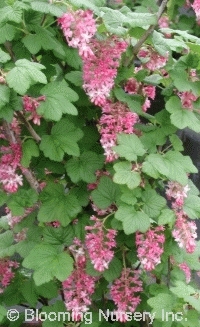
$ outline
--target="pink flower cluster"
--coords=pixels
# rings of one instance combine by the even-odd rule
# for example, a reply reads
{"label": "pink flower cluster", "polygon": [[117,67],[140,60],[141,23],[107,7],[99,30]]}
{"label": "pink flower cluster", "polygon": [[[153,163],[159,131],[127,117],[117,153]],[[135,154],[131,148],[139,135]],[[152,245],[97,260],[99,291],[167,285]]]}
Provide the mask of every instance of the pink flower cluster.
{"label": "pink flower cluster", "polygon": [[[200,0],[194,0],[193,4],[191,6],[193,9],[196,15],[197,20],[200,20]],[[188,1],[187,2],[188,4]]]}
{"label": "pink flower cluster", "polygon": [[87,185],[87,189],[89,190],[93,190],[96,189],[99,183],[101,177],[104,176],[110,176],[110,172],[101,170],[97,170],[95,173],[95,174],[97,178],[95,183],[90,183]]}
{"label": "pink flower cluster", "polygon": [[23,181],[22,180],[22,175],[20,175],[16,174],[16,170],[20,165],[21,155],[22,157],[21,146],[17,143],[13,143],[7,146],[1,146],[0,151],[2,154],[0,161],[0,179],[4,189],[6,192],[13,193],[17,191],[19,185],[22,185]]}
{"label": "pink flower cluster", "polygon": [[115,280],[112,285],[110,289],[110,295],[112,299],[117,307],[117,309],[115,313],[119,321],[124,322],[126,321],[126,312],[134,312],[141,301],[140,296],[136,295],[136,293],[141,292],[143,291],[142,284],[142,283],[139,279],[140,272],[135,270],[136,271],[134,271],[129,268],[124,268],[119,279]]}
{"label": "pink flower cluster", "polygon": [[103,41],[97,40],[92,40],[90,44],[91,49],[93,54],[84,59],[83,64],[83,78],[84,82],[83,87],[90,99],[95,105],[102,106],[106,103],[106,100],[109,96],[110,92],[114,85],[114,79],[117,74],[117,68],[119,67],[119,63],[122,53],[127,49],[127,43],[123,41],[119,41],[116,37],[111,37]]}
{"label": "pink flower cluster", "polygon": [[176,214],[177,218],[175,224],[174,229],[172,232],[172,234],[179,246],[181,248],[185,249],[187,253],[192,253],[194,252],[196,247],[196,243],[195,239],[197,238],[197,232],[196,234],[197,227],[194,221],[188,221],[188,217],[187,216],[183,211],[176,212]]}
{"label": "pink flower cluster", "polygon": [[120,59],[122,54],[126,49],[128,45],[125,41],[121,41],[114,37],[110,37],[105,40],[98,40],[93,38],[97,30],[92,11],[88,10],[76,10],[78,11],[65,13],[62,17],[58,18],[58,24],[60,24],[69,46],[79,49],[79,54],[83,61],[83,78],[84,82],[83,87],[92,102],[96,105],[102,106],[106,101],[114,84],[114,78],[116,77]]}
{"label": "pink flower cluster", "polygon": [[5,259],[0,259],[0,285],[1,285],[0,289],[0,293],[3,293],[4,289],[8,286],[13,278],[14,278],[15,274],[12,270],[18,268],[19,265],[18,262]]}
{"label": "pink flower cluster", "polygon": [[154,49],[150,48],[141,48],[138,54],[138,58],[142,61],[144,67],[150,70],[151,71],[159,70],[159,69],[164,67],[165,66],[168,59],[168,53],[166,53],[166,56],[162,56],[157,53]]}
{"label": "pink flower cluster", "polygon": [[22,241],[26,239],[27,235],[28,228],[23,228],[22,230],[14,235],[14,239],[16,243],[17,241],[17,243]]}
{"label": "pink flower cluster", "polygon": [[9,193],[13,193],[17,191],[20,184],[21,186],[23,183],[22,175],[20,175],[16,174],[15,170],[13,167],[6,165],[0,165],[0,178],[1,182],[3,185],[4,190]]}
{"label": "pink flower cluster", "polygon": [[186,282],[189,283],[191,279],[191,271],[188,265],[184,262],[178,265],[180,269],[184,272],[186,278]]}
{"label": "pink flower cluster", "polygon": [[140,94],[144,96],[145,97],[145,101],[143,105],[142,104],[142,109],[145,113],[147,110],[151,105],[150,99],[154,100],[156,95],[156,90],[155,86],[151,85],[144,85],[136,80],[135,78],[130,78],[126,83],[124,87],[124,89],[127,93],[132,94]]}
{"label": "pink flower cluster", "polygon": [[193,102],[197,100],[199,98],[192,93],[193,92],[186,91],[184,92],[179,92],[177,93],[180,99],[181,99],[182,107],[188,109],[193,110]]}
{"label": "pink flower cluster", "polygon": [[65,306],[68,311],[72,311],[73,319],[76,321],[80,321],[81,317],[80,313],[84,313],[84,312],[88,311],[89,307],[91,304],[91,296],[94,292],[95,288],[95,277],[90,276],[86,272],[86,263],[85,252],[83,247],[81,243],[82,242],[75,238],[73,245],[69,248],[74,256],[75,260],[75,269],[71,274],[62,284],[65,301]]}
{"label": "pink flower cluster", "polygon": [[92,226],[86,226],[85,228],[87,232],[85,239],[85,243],[90,259],[96,270],[102,272],[106,269],[108,269],[109,264],[111,260],[112,260],[114,256],[114,252],[113,249],[116,245],[115,237],[117,232],[116,230],[110,229],[105,231],[104,228],[103,221],[94,216],[91,216],[91,220],[95,222],[96,223]]}
{"label": "pink flower cluster", "polygon": [[184,186],[174,181],[169,181],[167,185],[166,194],[168,200],[174,199],[173,200],[175,201],[172,203],[172,207],[175,209],[181,208],[183,206],[184,202],[184,200],[187,196],[187,194],[190,189],[188,185]]}
{"label": "pink flower cluster", "polygon": [[134,125],[140,120],[137,114],[130,111],[126,104],[120,102],[112,103],[107,101],[102,108],[103,115],[101,117],[99,123],[99,130],[101,135],[101,139],[100,141],[102,146],[104,150],[104,153],[106,157],[106,162],[111,162],[117,159],[118,157],[114,150],[112,149],[116,144],[117,138],[117,134],[120,133],[132,134],[135,132]]}
{"label": "pink flower cluster", "polygon": [[29,120],[33,120],[33,123],[39,125],[40,125],[40,121],[41,117],[40,114],[39,116],[36,109],[39,107],[41,101],[45,101],[46,97],[45,96],[41,96],[37,98],[33,98],[26,95],[24,96],[23,97],[23,107],[25,111],[31,113],[29,117],[28,118]]}
{"label": "pink flower cluster", "polygon": [[165,227],[161,226],[157,226],[157,227],[148,230],[146,233],[136,232],[136,238],[137,254],[140,261],[144,269],[148,271],[155,269],[155,266],[159,264],[161,261],[160,259],[162,254],[164,250],[163,245],[165,241],[165,237],[163,232]]}
{"label": "pink flower cluster", "polygon": [[94,54],[89,44],[90,41],[96,32],[96,26],[92,11],[90,10],[78,10],[76,11],[70,11],[66,13],[58,19],[58,24],[60,24],[64,35],[68,43],[71,47],[79,49],[79,54],[82,58],[86,58]]}
{"label": "pink flower cluster", "polygon": [[7,207],[6,206],[5,210],[7,214],[7,217],[8,223],[11,229],[13,229],[13,227],[26,217],[36,208],[34,207],[26,208],[24,214],[20,216],[12,216],[11,210]]}

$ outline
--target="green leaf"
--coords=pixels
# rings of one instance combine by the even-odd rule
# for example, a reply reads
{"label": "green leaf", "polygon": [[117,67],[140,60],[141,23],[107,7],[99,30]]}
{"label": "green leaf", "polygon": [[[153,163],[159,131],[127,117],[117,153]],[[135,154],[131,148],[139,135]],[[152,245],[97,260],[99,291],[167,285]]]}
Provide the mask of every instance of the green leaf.
{"label": "green leaf", "polygon": [[[155,317],[158,319],[163,319],[163,312],[172,312],[173,308],[175,304],[175,298],[173,294],[161,293],[147,300],[148,306],[149,304],[152,308],[152,312],[155,313]],[[179,296],[179,293],[176,293],[176,295],[178,294]]]}
{"label": "green leaf", "polygon": [[194,195],[187,195],[189,196],[185,199],[183,209],[186,213],[191,219],[195,219],[200,217],[200,198],[198,196]]}
{"label": "green leaf", "polygon": [[107,11],[103,16],[103,21],[105,25],[108,32],[114,33],[114,30],[116,35],[124,35],[127,31],[127,29],[123,27],[124,23],[126,22],[125,20],[126,16],[121,13],[117,10],[113,10],[109,8],[106,8],[106,12]]}
{"label": "green leaf", "polygon": [[153,25],[157,23],[157,19],[156,14],[144,13],[134,12],[130,12],[125,16],[127,16],[126,20],[128,21],[131,27],[143,27],[144,29],[144,26]]}
{"label": "green leaf", "polygon": [[121,275],[122,267],[123,269],[122,264],[120,260],[118,258],[114,257],[110,263],[108,269],[105,270],[103,274],[104,278],[109,282],[111,282],[116,279]]}
{"label": "green leaf", "polygon": [[17,215],[15,216],[23,215],[26,208],[32,207],[36,202],[38,198],[36,191],[30,188],[30,189],[27,190],[21,189],[16,193],[11,194],[8,200],[7,199],[7,204],[9,208],[12,212],[12,215]]}
{"label": "green leaf", "polygon": [[35,307],[38,301],[38,297],[37,293],[35,289],[35,284],[33,280],[34,279],[30,279],[24,282],[23,283],[21,287],[21,292],[27,302],[33,307]]}
{"label": "green leaf", "polygon": [[51,14],[57,17],[59,17],[63,14],[63,10],[57,6],[53,4],[48,3],[41,1],[32,1],[31,4],[32,9],[35,11],[37,11],[48,14]]}
{"label": "green leaf", "polygon": [[170,49],[171,50],[166,41],[166,38],[164,38],[163,34],[160,33],[154,30],[152,36],[152,41],[155,49],[160,55],[165,56],[166,56],[169,51],[170,53]]}
{"label": "green leaf", "polygon": [[10,55],[5,52],[4,51],[0,49],[0,63],[5,63],[11,59]]}
{"label": "green leaf", "polygon": [[158,151],[157,150],[157,145],[163,145],[165,144],[167,139],[166,136],[165,131],[162,127],[158,127],[154,130],[152,130],[148,131],[141,136],[140,139],[146,149],[149,149],[149,153]]}
{"label": "green leaf", "polygon": [[80,183],[76,185],[75,184],[73,189],[71,189],[70,193],[76,197],[78,201],[81,206],[86,207],[88,205],[89,201],[90,192],[89,191],[87,187],[87,184],[83,182],[80,182]]}
{"label": "green leaf", "polygon": [[68,161],[65,167],[67,172],[71,179],[73,183],[76,183],[82,180],[86,182],[87,183],[94,183],[96,180],[96,176],[95,174],[96,170],[100,169],[103,167],[104,159],[103,155],[99,155],[93,152],[89,151],[88,152],[84,152],[79,158],[75,157],[69,160]]}
{"label": "green leaf", "polygon": [[40,26],[34,26],[34,30],[36,34],[29,34],[25,36],[22,40],[22,41],[25,46],[30,52],[32,54],[37,54],[41,49],[48,50],[52,50],[56,49],[57,53],[59,51],[63,57],[64,55],[65,57],[65,52],[61,44],[54,36],[51,32],[44,28]]}
{"label": "green leaf", "polygon": [[150,220],[148,216],[144,213],[140,211],[136,211],[134,207],[129,205],[122,205],[124,206],[120,206],[115,214],[115,218],[118,220],[122,221],[124,232],[128,235],[133,233],[137,231],[141,231],[143,233],[147,231],[149,229],[150,225]]}
{"label": "green leaf", "polygon": [[91,261],[89,259],[86,264],[86,273],[91,276],[95,276],[96,277],[101,275],[101,272],[98,271],[94,269],[94,267]]}
{"label": "green leaf", "polygon": [[193,172],[193,173],[198,172],[196,168],[193,164],[191,160],[188,156],[184,156],[180,153],[177,151],[168,151],[165,155],[157,154],[150,154],[150,155],[146,157],[145,161],[143,164],[142,171],[154,178],[159,178],[159,174],[162,175],[166,176],[168,179],[176,181],[183,185],[186,185],[188,181],[188,173]]}
{"label": "green leaf", "polygon": [[158,216],[165,205],[166,205],[166,201],[162,196],[158,195],[156,191],[152,189],[153,190],[146,190],[142,195],[142,199],[144,203],[143,207],[143,211],[150,217],[153,218]]}
{"label": "green leaf", "polygon": [[78,220],[72,227],[73,227],[74,233],[76,236],[78,238],[83,241],[85,240],[85,236],[86,232],[85,227],[86,226],[89,224],[90,220],[90,216],[85,214],[83,214]]}
{"label": "green leaf", "polygon": [[142,156],[145,154],[145,150],[142,143],[138,137],[134,134],[123,134],[123,133],[118,135],[117,140],[119,145],[118,145],[112,148],[116,151],[117,155],[118,153],[121,157],[125,157],[128,160],[132,161],[136,161],[137,160],[137,156]]}
{"label": "green leaf", "polygon": [[18,5],[18,1],[11,6],[6,6],[0,9],[0,22],[5,22],[12,21],[10,22],[20,23],[22,19],[22,8]]}
{"label": "green leaf", "polygon": [[162,212],[161,213],[158,218],[158,223],[159,225],[163,225],[168,224],[172,229],[172,225],[173,226],[176,219],[175,213],[171,210],[169,209],[164,209],[160,211]]}
{"label": "green leaf", "polygon": [[82,72],[80,71],[72,71],[68,73],[65,76],[66,79],[76,86],[82,86],[83,84]]}
{"label": "green leaf", "polygon": [[106,27],[109,32],[114,33],[118,35],[122,35],[126,33],[127,29],[123,26],[132,27],[142,27],[147,26],[152,24],[156,24],[156,15],[147,13],[140,13],[128,12],[124,14],[118,10],[114,10],[110,8],[103,8],[103,9],[105,13],[103,16],[103,21]]}
{"label": "green leaf", "polygon": [[82,63],[81,59],[78,53],[78,50],[73,48],[70,48],[66,47],[65,50],[65,59],[67,63],[70,67],[74,67],[72,68],[79,70],[82,64]]}
{"label": "green leaf", "polygon": [[5,309],[1,304],[0,306],[0,322],[6,317],[7,313],[6,307]]}
{"label": "green leaf", "polygon": [[99,11],[97,6],[101,5],[100,4],[100,2],[103,6],[103,2],[98,0],[92,0],[94,1],[86,0],[70,0],[69,2],[73,5],[79,8],[84,7],[84,8],[88,8],[95,12],[97,14],[99,14]]}
{"label": "green leaf", "polygon": [[182,108],[181,101],[178,97],[174,96],[175,97],[171,97],[166,103],[166,109],[171,113],[171,117],[170,117],[172,124],[173,124],[180,129],[185,129],[183,128],[188,127],[198,133],[199,131],[200,133],[200,123],[199,121],[193,112],[186,108]]}
{"label": "green leaf", "polygon": [[68,193],[66,194],[63,186],[59,184],[49,183],[40,194],[40,198],[42,203],[39,211],[38,216],[39,221],[44,222],[51,222],[57,220],[63,225],[61,226],[67,226],[73,218],[76,218],[76,215],[81,211],[81,207],[76,197]]}
{"label": "green leaf", "polygon": [[15,252],[15,246],[13,244],[14,241],[13,236],[13,232],[9,231],[7,231],[5,232],[0,234],[0,258],[9,257],[7,256],[12,256]]}
{"label": "green leaf", "polygon": [[27,167],[29,166],[32,157],[38,157],[39,155],[39,150],[38,146],[35,142],[35,141],[31,139],[27,139],[22,145],[22,153],[23,153],[21,161],[22,166]]}
{"label": "green leaf", "polygon": [[140,184],[141,180],[140,173],[136,171],[132,170],[132,164],[129,162],[119,162],[121,163],[116,163],[114,166],[116,173],[114,174],[113,181],[118,184],[125,184],[131,189],[135,188]]}
{"label": "green leaf", "polygon": [[[10,70],[6,76],[6,80],[9,86],[10,87],[14,89],[15,91],[21,95],[24,95],[27,91],[31,85],[38,83],[46,84],[47,83],[46,76],[40,71],[45,68],[44,66],[38,63],[28,61],[27,59],[20,59],[15,62],[15,66],[14,68]],[[18,81],[17,83],[15,82]]]}
{"label": "green leaf", "polygon": [[74,124],[70,122],[67,118],[63,118],[57,123],[53,126],[51,133],[51,135],[45,135],[43,136],[40,144],[40,148],[44,153],[44,155],[52,160],[57,161],[61,161],[63,158],[65,153],[75,156],[79,156],[80,153],[79,148],[77,142],[81,139],[83,135],[82,131],[78,128],[76,128]]}
{"label": "green leaf", "polygon": [[197,168],[193,165],[192,161],[189,156],[183,156],[180,152],[174,151],[169,151],[163,156],[167,169],[168,167],[168,173],[166,176],[170,179],[178,182],[184,185],[186,185],[188,181],[188,173],[196,173],[198,172]]}
{"label": "green leaf", "polygon": [[[65,316],[66,310],[66,308],[64,302],[60,300],[57,300],[53,305],[43,306],[42,308],[42,312],[45,312],[47,316],[47,319],[44,320],[42,324],[43,327],[63,327],[63,324],[65,320],[69,320],[67,319],[68,315],[66,314]],[[55,319],[55,316],[56,314],[56,317],[60,317],[60,319]],[[53,316],[52,314],[53,312]]]}
{"label": "green leaf", "polygon": [[91,195],[92,199],[97,206],[101,209],[104,209],[111,205],[113,203],[117,203],[115,202],[119,199],[120,193],[118,186],[112,181],[112,179],[106,176],[101,177],[101,178],[97,188],[93,191],[92,191]]}
{"label": "green leaf", "polygon": [[44,87],[41,90],[41,94],[46,96],[46,100],[40,103],[40,105],[37,110],[37,111],[40,115],[44,116],[44,118],[56,121],[59,121],[64,113],[66,114],[75,115],[78,113],[76,108],[71,102],[77,101],[78,97],[77,93],[67,86],[67,84],[64,80],[60,82],[56,81],[48,84]]}
{"label": "green leaf", "polygon": [[182,141],[180,139],[176,134],[172,134],[174,135],[170,135],[169,137],[171,144],[172,144],[175,151],[182,151],[184,150]]}
{"label": "green leaf", "polygon": [[10,95],[10,89],[5,85],[1,85],[0,83],[0,100],[1,98],[0,104],[0,108],[4,107],[9,101]]}
{"label": "green leaf", "polygon": [[58,294],[58,285],[57,287],[56,282],[51,282],[53,281],[46,283],[39,286],[35,286],[35,289],[37,293],[38,294],[48,299],[57,298]]}
{"label": "green leaf", "polygon": [[6,193],[1,190],[0,191],[0,206],[2,206],[6,203],[7,195]]}
{"label": "green leaf", "polygon": [[131,190],[127,188],[122,190],[122,195],[120,199],[127,204],[134,205],[135,205],[135,204],[138,200],[137,201],[137,197],[141,197],[141,189],[139,188]]}
{"label": "green leaf", "polygon": [[48,282],[55,277],[60,281],[64,281],[71,273],[73,269],[73,261],[71,257],[65,252],[60,252],[55,246],[48,244],[38,244],[33,248],[29,254],[24,260],[22,264],[25,268],[34,269],[33,277],[36,285],[40,285]]}
{"label": "green leaf", "polygon": [[177,281],[174,287],[170,287],[170,291],[174,294],[177,295],[177,293],[179,297],[184,299],[185,303],[188,303],[195,309],[199,312],[200,312],[200,292],[196,289],[189,285],[187,285],[183,282],[181,281]]}
{"label": "green leaf", "polygon": [[55,228],[50,226],[46,226],[43,233],[44,242],[55,245],[63,245],[67,246],[71,245],[74,237],[74,233],[72,228],[73,227],[69,226],[66,228],[61,227]]}
{"label": "green leaf", "polygon": [[125,91],[123,89],[115,87],[114,89],[114,93],[116,97],[118,100],[123,102],[127,104],[131,111],[135,112],[136,113],[142,115],[140,116],[145,116],[149,114],[147,114],[142,111],[141,102],[142,102],[142,98],[137,95],[132,95],[125,93]]}
{"label": "green leaf", "polygon": [[[200,263],[199,259],[200,251],[200,242],[198,241],[194,252],[192,253],[187,253],[186,251],[182,250],[183,260],[179,261],[180,263],[185,261],[190,268],[190,269],[198,271],[200,270]],[[177,260],[177,259],[178,258],[174,259]]]}
{"label": "green leaf", "polygon": [[0,44],[2,44],[7,41],[12,41],[14,37],[16,32],[17,32],[17,29],[12,25],[8,24],[4,22],[5,23],[0,23],[0,31],[1,29],[0,38]]}

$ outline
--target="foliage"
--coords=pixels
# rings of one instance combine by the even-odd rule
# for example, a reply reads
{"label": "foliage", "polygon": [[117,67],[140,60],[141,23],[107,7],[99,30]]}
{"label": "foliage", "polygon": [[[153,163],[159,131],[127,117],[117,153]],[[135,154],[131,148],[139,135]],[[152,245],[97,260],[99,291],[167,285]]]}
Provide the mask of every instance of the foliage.
{"label": "foliage", "polygon": [[[184,148],[178,132],[187,127],[195,132],[200,133],[200,52],[199,1],[171,0],[167,1],[93,0],[5,0],[0,3],[0,187],[0,203],[4,212],[0,220],[0,326],[19,326],[25,318],[24,313],[15,321],[6,317],[6,309],[11,306],[25,305],[35,317],[38,313],[43,326],[84,326],[88,324],[95,327],[102,326],[151,326],[178,327],[199,326],[200,307],[199,292],[191,276],[195,272],[200,273],[200,244],[196,240],[196,219],[200,218],[200,201],[199,192],[190,179],[190,174],[198,172],[190,158],[184,155]],[[93,317],[89,323],[89,312]]]}

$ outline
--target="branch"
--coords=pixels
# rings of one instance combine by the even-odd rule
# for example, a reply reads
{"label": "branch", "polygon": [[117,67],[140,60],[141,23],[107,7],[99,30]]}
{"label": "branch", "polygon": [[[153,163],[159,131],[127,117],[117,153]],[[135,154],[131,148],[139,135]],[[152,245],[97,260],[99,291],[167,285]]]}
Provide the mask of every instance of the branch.
{"label": "branch", "polygon": [[[30,169],[20,166],[22,173],[23,174],[30,185],[38,194],[41,190],[40,186],[33,173]],[[7,140],[11,143],[18,143],[14,134],[10,127],[9,123],[5,121],[4,120],[3,125],[4,129]]]}
{"label": "branch", "polygon": [[[152,25],[149,26],[149,27],[143,35],[138,41],[136,44],[133,49],[135,55],[136,54],[137,54],[143,44],[149,36],[150,35],[151,35],[157,25],[157,22],[156,24]],[[157,21],[158,23],[158,21],[162,15],[162,14],[164,11],[167,4],[168,0],[163,0],[159,8],[157,15]]]}
{"label": "branch", "polygon": [[26,119],[24,115],[20,112],[18,112],[20,111],[16,112],[16,114],[19,118],[25,125],[29,131],[31,135],[35,140],[36,142],[40,142],[41,140],[40,136],[37,134],[30,124]]}
{"label": "branch", "polygon": [[7,41],[4,43],[4,46],[8,52],[14,63],[16,60],[17,60],[14,53],[13,54],[12,46],[11,42]]}
{"label": "branch", "polygon": [[41,188],[33,173],[30,169],[26,168],[25,168],[21,166],[20,168],[22,172],[22,173],[25,177],[31,187],[32,188],[38,193],[40,193],[41,189]]}
{"label": "branch", "polygon": [[13,144],[11,143],[17,143],[16,139],[13,132],[10,128],[9,123],[6,121],[4,121],[3,124],[4,134],[5,132],[6,137],[9,142],[9,143]]}

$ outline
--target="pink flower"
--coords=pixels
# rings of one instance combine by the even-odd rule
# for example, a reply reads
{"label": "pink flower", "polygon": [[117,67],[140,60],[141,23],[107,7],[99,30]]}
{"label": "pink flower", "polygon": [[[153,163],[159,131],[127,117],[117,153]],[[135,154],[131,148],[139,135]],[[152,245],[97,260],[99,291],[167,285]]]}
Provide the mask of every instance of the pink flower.
{"label": "pink flower", "polygon": [[81,320],[81,313],[87,312],[91,303],[91,296],[95,290],[95,282],[96,278],[91,276],[86,273],[86,261],[84,248],[79,239],[75,239],[73,245],[69,247],[69,251],[70,250],[74,256],[75,260],[75,269],[71,274],[62,284],[65,301],[65,305],[67,310],[72,312],[73,317],[75,321]]}
{"label": "pink flower", "polygon": [[126,321],[126,312],[134,312],[141,301],[140,296],[135,294],[143,291],[142,284],[142,283],[139,279],[140,272],[138,271],[134,271],[129,268],[124,268],[119,279],[115,280],[112,285],[110,289],[110,295],[116,306],[117,306],[117,310],[115,312],[119,321],[124,322]]}
{"label": "pink flower", "polygon": [[19,186],[19,185],[23,185],[23,182],[22,175],[18,175],[15,173],[15,169],[8,165],[2,164],[0,166],[0,179],[4,189],[6,192],[13,193],[17,191]]}
{"label": "pink flower", "polygon": [[119,158],[112,148],[116,145],[117,138],[117,134],[120,133],[132,134],[135,132],[134,125],[140,120],[137,114],[130,111],[126,104],[120,102],[112,103],[108,100],[102,108],[103,115],[100,119],[99,124],[99,129],[101,136],[100,142],[104,150],[104,153],[106,157],[106,162],[111,162]]}
{"label": "pink flower", "polygon": [[79,49],[79,54],[82,58],[86,58],[93,55],[93,52],[89,44],[92,38],[96,32],[96,26],[92,11],[90,10],[78,10],[74,12],[71,11],[64,14],[62,17],[58,18],[58,24],[60,24],[63,31],[65,37],[68,43],[71,47]]}
{"label": "pink flower", "polygon": [[148,271],[155,269],[155,266],[159,264],[161,261],[160,259],[162,254],[164,250],[163,245],[165,241],[165,237],[163,233],[164,229],[164,227],[162,226],[158,226],[153,229],[149,229],[146,233],[136,232],[136,238],[137,254],[140,261],[144,269]]}
{"label": "pink flower", "polygon": [[149,107],[150,109],[151,103],[149,99],[149,98],[155,100],[156,90],[155,86],[151,85],[144,85],[140,82],[139,82],[134,78],[129,78],[124,87],[124,89],[127,93],[132,94],[140,94],[144,96],[145,98],[145,100],[142,106],[142,109],[145,113]]}
{"label": "pink flower", "polygon": [[84,82],[83,87],[85,91],[88,95],[90,99],[95,105],[102,106],[106,103],[106,99],[109,97],[111,89],[114,85],[114,80],[117,74],[117,68],[119,67],[119,63],[122,53],[127,49],[127,43],[123,41],[119,41],[117,38],[113,37],[102,41],[93,39],[90,43],[91,50],[94,55],[90,55],[83,59],[83,78]]}
{"label": "pink flower", "polygon": [[113,249],[116,245],[115,237],[117,232],[115,231],[117,230],[108,229],[110,230],[104,230],[103,221],[92,215],[90,219],[94,221],[96,223],[92,226],[86,226],[85,228],[87,232],[85,239],[85,244],[88,251],[89,256],[93,265],[95,270],[102,272],[106,269],[108,269],[109,264],[111,260],[112,260],[114,256],[114,252]]}
{"label": "pink flower", "polygon": [[5,259],[0,259],[0,277],[1,293],[3,292],[5,288],[9,285],[12,279],[14,278],[15,274],[13,270],[14,269],[18,268],[19,264],[15,261],[8,260],[4,258]]}
{"label": "pink flower", "polygon": [[169,181],[167,185],[166,194],[168,200],[171,200],[172,198],[175,200],[172,205],[174,209],[182,207],[184,203],[184,200],[187,196],[187,194],[190,189],[188,185],[184,186],[178,183],[179,182]]}
{"label": "pink flower", "polygon": [[192,253],[195,251],[196,245],[195,239],[197,238],[197,234],[196,231],[197,227],[195,222],[193,221],[188,221],[186,214],[185,215],[183,211],[178,211],[180,212],[176,212],[177,219],[175,223],[174,229],[172,232],[172,234],[178,244],[180,248],[184,248],[185,249],[187,253]]}
{"label": "pink flower", "polygon": [[130,78],[126,83],[124,88],[125,92],[126,92],[130,94],[138,94],[139,86],[140,88],[141,83],[140,83],[134,78]]}
{"label": "pink flower", "polygon": [[36,109],[39,107],[41,101],[45,101],[45,96],[41,96],[37,98],[33,98],[26,95],[26,96],[23,97],[23,105],[24,109],[26,112],[30,112],[31,114],[28,118],[29,120],[33,120],[33,123],[39,125],[40,125],[40,121],[41,117],[40,114],[39,116]]}
{"label": "pink flower", "polygon": [[163,16],[159,19],[158,23],[160,28],[168,28],[169,26],[169,18],[167,16]]}
{"label": "pink flower", "polygon": [[151,48],[143,48],[139,51],[138,55],[139,59],[141,59],[142,62],[144,67],[148,68],[150,71],[154,71],[164,67],[166,64],[168,57],[168,53],[164,56],[159,55],[158,53]]}
{"label": "pink flower", "polygon": [[[200,18],[200,0],[194,0],[193,4],[191,6],[195,12],[197,20],[199,20]],[[188,1],[187,2],[188,4]]]}
{"label": "pink flower", "polygon": [[192,93],[193,92],[186,91],[184,92],[179,92],[177,93],[179,97],[181,100],[181,101],[183,108],[189,109],[193,110],[193,102],[197,100],[199,98]]}
{"label": "pink flower", "polygon": [[191,271],[188,265],[184,262],[178,265],[181,270],[185,273],[186,281],[188,283],[190,282],[191,278]]}

